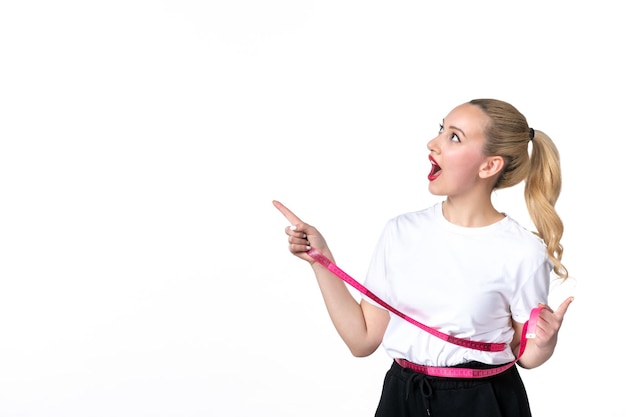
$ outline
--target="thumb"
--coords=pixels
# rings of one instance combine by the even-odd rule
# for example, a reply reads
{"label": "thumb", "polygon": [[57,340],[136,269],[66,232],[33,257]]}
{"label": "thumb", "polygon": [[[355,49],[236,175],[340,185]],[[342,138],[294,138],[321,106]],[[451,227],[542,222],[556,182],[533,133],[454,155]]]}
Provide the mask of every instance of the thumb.
{"label": "thumb", "polygon": [[569,307],[569,305],[573,302],[574,298],[575,297],[568,297],[567,299],[563,301],[556,311],[555,313],[558,317],[562,319],[567,311]]}

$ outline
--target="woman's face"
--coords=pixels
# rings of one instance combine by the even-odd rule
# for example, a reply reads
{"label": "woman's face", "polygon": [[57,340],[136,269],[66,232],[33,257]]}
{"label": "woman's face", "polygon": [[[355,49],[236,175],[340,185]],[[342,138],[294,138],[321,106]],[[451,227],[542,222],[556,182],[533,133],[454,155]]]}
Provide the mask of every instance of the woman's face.
{"label": "woman's face", "polygon": [[438,135],[426,144],[430,151],[429,158],[432,164],[432,169],[428,176],[429,182],[429,191],[435,195],[455,196],[466,194],[473,190],[480,180],[479,171],[481,166],[485,163],[487,158],[483,152],[485,140],[484,132],[490,121],[487,115],[477,106],[467,103],[454,108],[444,119]]}

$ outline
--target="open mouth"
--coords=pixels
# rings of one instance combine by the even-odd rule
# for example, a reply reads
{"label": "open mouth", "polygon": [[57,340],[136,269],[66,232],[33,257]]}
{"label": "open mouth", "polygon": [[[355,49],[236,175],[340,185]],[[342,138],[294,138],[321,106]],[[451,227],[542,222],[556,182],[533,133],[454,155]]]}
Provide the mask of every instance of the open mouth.
{"label": "open mouth", "polygon": [[431,163],[431,170],[428,176],[429,181],[433,181],[439,176],[441,172],[441,168],[431,155],[430,157],[429,155],[429,159]]}

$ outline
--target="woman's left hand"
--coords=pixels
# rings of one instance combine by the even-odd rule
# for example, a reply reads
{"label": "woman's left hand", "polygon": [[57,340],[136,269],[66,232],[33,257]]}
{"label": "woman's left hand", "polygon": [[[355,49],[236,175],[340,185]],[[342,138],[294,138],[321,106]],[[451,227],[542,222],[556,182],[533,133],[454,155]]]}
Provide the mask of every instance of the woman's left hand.
{"label": "woman's left hand", "polygon": [[558,308],[555,312],[549,306],[542,304],[538,305],[542,308],[539,315],[535,332],[535,344],[538,349],[553,349],[556,344],[559,331],[563,322],[564,316],[573,300],[573,297],[568,297]]}

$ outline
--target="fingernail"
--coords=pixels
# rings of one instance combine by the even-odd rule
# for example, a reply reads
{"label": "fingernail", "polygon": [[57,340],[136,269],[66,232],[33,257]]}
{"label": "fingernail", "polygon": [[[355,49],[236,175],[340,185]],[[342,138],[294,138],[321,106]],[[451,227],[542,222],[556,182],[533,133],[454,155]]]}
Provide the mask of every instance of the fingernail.
{"label": "fingernail", "polygon": [[291,229],[289,230],[295,231],[296,230],[296,226],[295,225],[291,225],[289,228]]}
{"label": "fingernail", "polygon": [[307,251],[311,249],[311,246],[308,246],[307,244],[306,249]]}
{"label": "fingernail", "polygon": [[307,237],[306,233],[303,233],[303,237],[301,238],[306,239]]}

